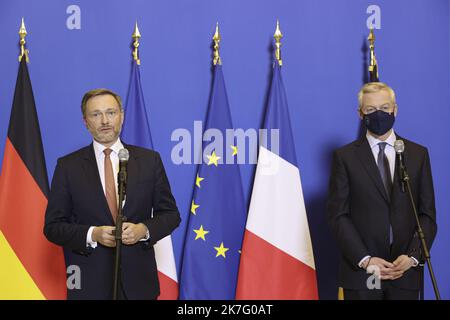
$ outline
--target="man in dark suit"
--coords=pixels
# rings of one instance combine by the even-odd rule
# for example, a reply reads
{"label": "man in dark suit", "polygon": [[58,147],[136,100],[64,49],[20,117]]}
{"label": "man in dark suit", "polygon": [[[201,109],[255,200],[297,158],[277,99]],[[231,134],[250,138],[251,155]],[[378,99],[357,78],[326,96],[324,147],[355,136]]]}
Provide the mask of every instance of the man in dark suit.
{"label": "man in dark suit", "polygon": [[123,226],[120,297],[127,299],[156,299],[160,293],[153,244],[171,233],[180,224],[180,217],[159,153],[144,148],[123,144],[119,138],[124,116],[120,97],[112,91],[105,89],[96,89],[85,94],[82,101],[82,112],[85,125],[93,137],[93,143],[88,146],[59,159],[53,177],[45,220],[44,232],[48,240],[64,248],[67,267],[73,266],[80,271],[80,285],[68,286],[68,299],[112,299],[115,249],[116,244],[114,234],[118,206],[117,187],[117,175],[119,164],[118,153],[123,148],[128,149],[130,155],[127,167],[127,195],[123,210],[126,221]]}
{"label": "man in dark suit", "polygon": [[437,230],[433,183],[428,152],[426,148],[398,136],[392,129],[394,121],[398,111],[394,91],[384,83],[374,82],[363,86],[359,93],[359,115],[367,129],[367,133],[364,137],[334,151],[327,206],[328,221],[341,253],[339,273],[339,285],[344,288],[344,299],[418,299],[419,281],[418,261],[422,258],[420,243],[416,232],[417,226],[408,195],[402,191],[394,147],[395,140],[403,140],[405,145],[404,158],[410,178],[412,192],[428,246],[431,247]]}

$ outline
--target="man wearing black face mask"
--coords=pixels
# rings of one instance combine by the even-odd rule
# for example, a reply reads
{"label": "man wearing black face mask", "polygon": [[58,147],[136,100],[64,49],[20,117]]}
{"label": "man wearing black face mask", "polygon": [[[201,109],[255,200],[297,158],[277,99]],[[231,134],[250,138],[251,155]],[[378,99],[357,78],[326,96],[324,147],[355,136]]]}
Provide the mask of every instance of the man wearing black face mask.
{"label": "man wearing black face mask", "polygon": [[339,285],[344,288],[344,299],[373,299],[377,300],[418,299],[419,281],[418,261],[421,257],[420,243],[416,233],[416,222],[407,194],[401,191],[394,147],[395,140],[403,140],[405,146],[404,157],[408,171],[413,195],[428,246],[431,247],[437,230],[434,194],[430,163],[427,149],[421,146],[396,135],[392,129],[398,111],[394,91],[384,83],[372,82],[363,86],[358,95],[359,105],[358,112],[363,124],[368,129],[365,136],[339,149],[334,152],[327,205],[328,221],[341,253],[339,276]]}

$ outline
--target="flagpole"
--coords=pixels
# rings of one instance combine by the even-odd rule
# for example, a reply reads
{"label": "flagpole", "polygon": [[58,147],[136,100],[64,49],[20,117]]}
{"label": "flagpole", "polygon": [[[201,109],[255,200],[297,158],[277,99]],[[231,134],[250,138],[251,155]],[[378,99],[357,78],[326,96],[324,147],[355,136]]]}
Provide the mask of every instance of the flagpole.
{"label": "flagpole", "polygon": [[370,76],[370,81],[373,82],[378,82],[379,80],[378,66],[374,50],[374,45],[375,39],[374,30],[375,29],[371,28],[370,33],[367,39],[369,41],[370,45],[370,64],[368,68],[368,69]]}
{"label": "flagpole", "polygon": [[134,33],[132,35],[133,40],[134,40],[133,44],[134,48],[133,53],[133,59],[136,61],[137,65],[140,65],[140,61],[138,51],[139,44],[139,40],[141,37],[140,30],[139,32],[137,21],[136,21]]}
{"label": "flagpole", "polygon": [[279,66],[282,66],[281,51],[281,39],[283,36],[280,29],[279,24],[279,20],[277,20],[277,24],[275,34],[274,32],[275,44],[275,56]]}
{"label": "flagpole", "polygon": [[215,33],[213,37],[214,45],[214,57],[213,62],[214,66],[222,64],[219,52],[219,48],[221,39],[221,37],[219,33],[219,25],[217,21],[216,26],[216,28]]}
{"label": "flagpole", "polygon": [[19,31],[20,41],[21,53],[18,59],[20,63],[22,59],[25,55],[26,62],[29,63],[29,58],[28,54],[29,52],[25,47],[26,42],[25,39],[27,33],[24,22],[24,18],[22,16],[21,25]]}

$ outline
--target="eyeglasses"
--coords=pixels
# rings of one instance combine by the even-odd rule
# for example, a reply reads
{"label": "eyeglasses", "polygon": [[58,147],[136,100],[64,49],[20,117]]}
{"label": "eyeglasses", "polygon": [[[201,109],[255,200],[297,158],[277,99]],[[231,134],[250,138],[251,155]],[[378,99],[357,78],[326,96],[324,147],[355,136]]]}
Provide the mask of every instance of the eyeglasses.
{"label": "eyeglasses", "polygon": [[118,111],[113,110],[109,110],[104,113],[98,111],[88,114],[88,116],[92,119],[96,121],[101,119],[103,118],[103,114],[105,114],[107,119],[109,120],[113,120],[118,114]]}
{"label": "eyeglasses", "polygon": [[393,111],[394,107],[389,103],[387,103],[378,107],[372,106],[362,107],[361,109],[364,114],[369,114],[373,113],[378,110],[388,113],[390,113]]}

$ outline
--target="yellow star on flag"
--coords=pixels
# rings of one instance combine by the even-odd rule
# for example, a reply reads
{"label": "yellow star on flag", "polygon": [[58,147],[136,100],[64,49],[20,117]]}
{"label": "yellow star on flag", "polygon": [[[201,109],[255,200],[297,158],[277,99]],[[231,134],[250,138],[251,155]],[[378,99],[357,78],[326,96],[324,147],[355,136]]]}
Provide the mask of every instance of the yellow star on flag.
{"label": "yellow star on flag", "polygon": [[218,157],[215,152],[214,150],[211,156],[207,155],[207,157],[209,160],[208,165],[214,164],[217,168],[218,164],[218,160],[222,158],[220,157]]}
{"label": "yellow star on flag", "polygon": [[233,156],[237,155],[238,151],[238,150],[237,146],[230,145],[232,146],[229,147],[231,147],[233,151],[232,156]]}
{"label": "yellow star on flag", "polygon": [[201,181],[205,179],[203,178],[201,178],[197,173],[196,180],[196,185],[200,188],[201,187],[200,184]]}
{"label": "yellow star on flag", "polygon": [[206,241],[205,236],[205,235],[209,233],[209,231],[204,230],[202,224],[199,229],[195,230],[197,229],[192,230],[196,233],[195,241],[196,240],[200,238],[205,241]]}
{"label": "yellow star on flag", "polygon": [[223,244],[223,241],[220,246],[221,247],[214,247],[214,248],[217,252],[216,257],[220,256],[220,255],[224,257],[225,258],[226,258],[225,253],[225,252],[229,250],[229,248],[225,248]]}
{"label": "yellow star on flag", "polygon": [[195,215],[196,215],[196,209],[201,206],[196,204],[195,204],[194,200],[192,200],[191,209],[191,213]]}

